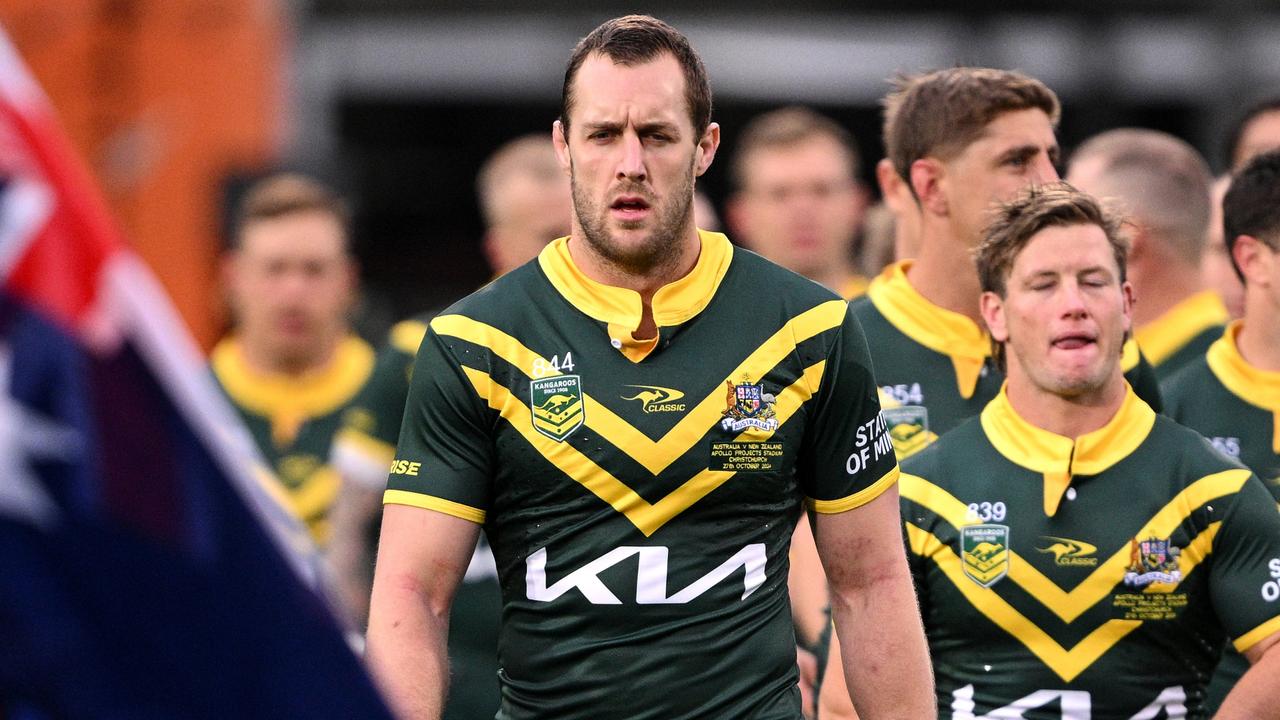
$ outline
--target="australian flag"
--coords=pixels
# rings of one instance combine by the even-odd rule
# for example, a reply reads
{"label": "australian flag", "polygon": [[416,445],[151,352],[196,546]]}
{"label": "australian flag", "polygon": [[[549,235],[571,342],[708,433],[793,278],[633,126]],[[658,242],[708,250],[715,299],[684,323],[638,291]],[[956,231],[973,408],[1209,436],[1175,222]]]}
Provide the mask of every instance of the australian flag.
{"label": "australian flag", "polygon": [[389,715],[317,588],[315,556],[302,533],[254,480],[252,445],[210,380],[200,355],[154,279],[118,236],[101,199],[58,130],[50,108],[6,38],[0,32],[0,718],[383,718]]}

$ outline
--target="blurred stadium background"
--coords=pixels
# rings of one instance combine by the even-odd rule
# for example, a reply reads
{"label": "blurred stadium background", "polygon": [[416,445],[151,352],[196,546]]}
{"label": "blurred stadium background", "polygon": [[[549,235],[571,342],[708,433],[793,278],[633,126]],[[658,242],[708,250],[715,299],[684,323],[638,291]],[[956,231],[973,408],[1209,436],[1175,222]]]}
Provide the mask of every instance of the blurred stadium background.
{"label": "blurred stadium background", "polygon": [[[605,18],[638,9],[630,3],[425,0],[0,0],[0,21],[49,94],[74,142],[95,172],[129,238],[155,269],[206,350],[220,334],[226,321],[217,289],[217,259],[230,206],[247,181],[271,169],[292,168],[316,173],[349,194],[355,204],[357,249],[365,285],[364,330],[377,340],[392,319],[451,301],[487,280],[473,180],[480,163],[497,144],[520,133],[548,129],[557,112],[562,69],[573,42]],[[708,64],[724,139],[721,159],[700,185],[718,205],[728,191],[725,154],[734,152],[735,130],[756,113],[788,102],[810,104],[847,125],[862,146],[864,178],[881,154],[878,102],[893,74],[968,63],[1020,69],[1045,80],[1065,102],[1059,140],[1067,150],[1087,136],[1110,127],[1136,125],[1165,130],[1192,142],[1221,171],[1223,135],[1237,114],[1255,98],[1280,90],[1280,6],[1232,0],[1076,0],[1072,2],[944,2],[940,0],[777,1],[747,0],[727,8],[692,2],[652,2],[641,7],[686,31]]]}

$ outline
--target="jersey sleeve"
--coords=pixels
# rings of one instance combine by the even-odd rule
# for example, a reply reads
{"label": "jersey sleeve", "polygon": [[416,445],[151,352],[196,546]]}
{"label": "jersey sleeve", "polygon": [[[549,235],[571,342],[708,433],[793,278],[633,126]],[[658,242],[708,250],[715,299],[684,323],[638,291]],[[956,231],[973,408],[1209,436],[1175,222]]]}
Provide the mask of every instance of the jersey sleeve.
{"label": "jersey sleeve", "polygon": [[806,422],[805,437],[797,467],[801,487],[810,508],[820,513],[841,513],[871,501],[898,479],[898,467],[890,436],[880,410],[877,387],[873,381],[870,358],[862,330],[853,314],[848,309],[828,354],[818,392],[811,401],[812,411]]}
{"label": "jersey sleeve", "polygon": [[1243,652],[1280,629],[1280,514],[1272,497],[1257,477],[1251,475],[1238,492],[1222,520],[1222,524],[1214,540],[1210,582],[1213,604],[1223,626],[1238,652]]}
{"label": "jersey sleeve", "polygon": [[390,469],[384,503],[410,505],[434,510],[482,524],[491,499],[494,468],[494,450],[489,413],[466,377],[460,364],[435,332],[430,331],[417,354],[395,455]]}
{"label": "jersey sleeve", "polygon": [[1133,388],[1136,395],[1149,405],[1157,413],[1161,413],[1163,409],[1163,401],[1158,380],[1154,368],[1143,353],[1139,350],[1136,341],[1129,339],[1124,346],[1124,353],[1122,359],[1122,366],[1125,378]]}
{"label": "jersey sleeve", "polygon": [[408,390],[414,356],[392,345],[388,345],[380,350],[371,376],[342,417],[341,427],[335,438],[332,453],[332,461],[344,478],[365,487],[382,487],[385,483],[387,469],[394,457]]}

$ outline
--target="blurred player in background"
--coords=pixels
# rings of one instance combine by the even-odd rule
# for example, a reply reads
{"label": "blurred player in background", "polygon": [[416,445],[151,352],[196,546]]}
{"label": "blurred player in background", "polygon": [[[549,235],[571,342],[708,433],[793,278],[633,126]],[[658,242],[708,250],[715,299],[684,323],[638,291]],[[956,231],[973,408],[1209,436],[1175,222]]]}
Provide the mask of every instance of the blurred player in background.
{"label": "blurred player in background", "polygon": [[[1036,188],[1005,208],[976,254],[983,289],[982,311],[1009,381],[983,411],[904,463],[902,513],[937,679],[939,714],[952,720],[1002,717],[1121,718],[1202,717],[1205,680],[1224,638],[1231,638],[1255,665],[1224,706],[1223,718],[1280,718],[1274,679],[1280,659],[1280,607],[1266,590],[1280,555],[1280,516],[1256,475],[1218,454],[1197,434],[1154,412],[1125,382],[1119,362],[1132,317],[1133,291],[1125,279],[1125,246],[1118,224],[1094,199],[1063,183]],[[839,718],[838,676],[824,686],[823,719]]]}
{"label": "blurred player in background", "polygon": [[1280,97],[1272,97],[1258,102],[1248,108],[1240,117],[1228,132],[1224,150],[1224,155],[1232,172],[1237,172],[1253,157],[1260,153],[1280,148]]}
{"label": "blurred player in background", "polygon": [[[344,478],[343,490],[333,514],[334,534],[330,558],[353,618],[363,627],[372,580],[373,549],[377,536],[388,467],[393,459],[415,356],[433,312],[396,324],[380,353],[373,375],[345,415],[343,429],[335,440],[333,462]],[[568,234],[571,214],[569,185],[556,160],[551,141],[546,134],[533,134],[510,141],[493,153],[480,170],[477,180],[478,199],[487,228],[483,243],[484,252],[497,277],[533,259],[551,240]],[[482,534],[453,604],[449,650],[454,683],[442,718],[458,720],[491,715],[499,703],[497,641],[501,599],[492,551]]]}
{"label": "blurred player in background", "polygon": [[867,205],[867,194],[859,179],[859,154],[850,133],[833,120],[804,107],[789,107],[752,118],[740,135],[730,171],[735,189],[727,204],[727,216],[733,236],[744,246],[831,289],[847,299],[863,294],[867,280],[859,273],[854,254],[856,237]]}
{"label": "blurred player in background", "polygon": [[1231,181],[1231,176],[1227,174],[1217,178],[1211,186],[1210,220],[1206,232],[1205,248],[1201,268],[1205,282],[1222,300],[1231,319],[1242,317],[1244,310],[1244,292],[1242,283],[1226,245],[1223,233],[1222,200]]}
{"label": "blurred player in background", "polygon": [[1208,286],[1202,274],[1203,252],[1210,212],[1212,178],[1207,164],[1194,148],[1176,137],[1155,130],[1122,128],[1101,133],[1083,143],[1073,155],[1066,178],[1071,184],[1105,202],[1116,202],[1131,237],[1127,270],[1137,298],[1134,309],[1135,339],[1162,381],[1203,354],[1221,334],[1229,315],[1221,297]]}
{"label": "blurred player in background", "polygon": [[[1273,497],[1280,501],[1280,151],[1256,155],[1233,179],[1224,201],[1224,222],[1230,255],[1244,280],[1244,315],[1197,360],[1165,383],[1168,415],[1202,434],[1219,450],[1245,464],[1263,479]],[[1214,708],[1249,665],[1230,647],[1210,687],[1210,709]]]}
{"label": "blurred player in background", "polygon": [[343,411],[369,376],[375,360],[373,350],[350,331],[348,316],[357,283],[357,272],[350,250],[347,207],[339,197],[318,182],[300,175],[286,174],[266,178],[248,190],[236,213],[232,245],[223,270],[234,323],[233,332],[217,344],[211,355],[211,367],[220,386],[241,414],[297,516],[308,526],[314,540],[323,548],[329,537],[329,513],[339,493],[340,477],[329,463],[330,448]]}

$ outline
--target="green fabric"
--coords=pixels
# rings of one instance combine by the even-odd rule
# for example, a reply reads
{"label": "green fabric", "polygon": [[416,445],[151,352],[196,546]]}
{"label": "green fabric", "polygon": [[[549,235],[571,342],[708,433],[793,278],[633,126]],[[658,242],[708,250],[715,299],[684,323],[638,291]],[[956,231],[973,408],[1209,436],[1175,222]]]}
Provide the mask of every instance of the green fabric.
{"label": "green fabric", "polygon": [[[937,537],[937,546],[915,545],[909,553],[935,669],[940,715],[944,718],[974,718],[1017,703],[1027,720],[1058,720],[1074,707],[1075,716],[1102,718],[1128,718],[1155,705],[1185,705],[1190,717],[1204,717],[1204,683],[1225,640],[1246,634],[1280,614],[1280,605],[1265,600],[1259,589],[1272,580],[1269,563],[1280,556],[1280,517],[1261,482],[1215,452],[1200,436],[1159,415],[1150,434],[1136,450],[1095,475],[1072,477],[1072,488],[1052,518],[1043,509],[1043,476],[1005,458],[991,443],[979,418],[970,420],[904,464],[902,511],[909,537],[924,532]],[[1177,561],[1181,573],[1195,552],[1187,546],[1203,533],[1217,531],[1197,545],[1208,554],[1174,585],[1130,584],[1124,579],[1142,528],[1188,486],[1207,476],[1235,469],[1228,475],[1239,488],[1175,502],[1170,534],[1156,538],[1184,551]],[[982,530],[961,530],[967,525],[1003,526],[1008,573],[1019,562],[1031,567],[1063,592],[1080,591],[1086,578],[1099,571],[1105,595],[1067,600],[1010,574],[995,579],[986,590],[967,571],[955,579],[944,572],[943,561],[952,552],[964,570],[965,549],[974,549],[974,563],[1001,557],[971,543],[984,537]],[[1102,643],[1096,660],[1085,654],[1089,636],[1111,623],[1137,620],[1140,625],[1117,640]],[[1080,654],[1077,663],[1045,660],[1029,649],[1041,631],[1057,647]],[[947,494],[970,510],[957,527],[946,515]],[[996,619],[1014,614],[1026,621],[1012,632],[999,626]],[[1125,562],[1108,566],[1106,561],[1119,553]],[[961,546],[966,532],[971,534],[968,548]],[[929,488],[927,496],[911,488]],[[1143,717],[1171,717],[1157,712]]]}
{"label": "green fabric", "polygon": [[[746,251],[735,250],[730,266],[706,309],[681,325],[661,328],[659,346],[637,364],[611,346],[606,325],[573,307],[555,288],[536,262],[510,273],[436,318],[417,360],[396,459],[419,465],[391,475],[388,487],[428,500],[440,498],[486,514],[484,530],[494,549],[504,602],[500,647],[503,700],[499,718],[664,718],[800,718],[794,643],[786,585],[789,542],[804,497],[833,502],[866,491],[896,469],[893,454],[884,442],[862,333],[837,296]],[[727,462],[749,467],[753,457],[756,469],[709,475],[724,482],[656,523],[622,513],[581,483],[609,475],[632,496],[632,508],[686,496],[685,482]],[[562,370],[553,388],[496,349],[495,332],[485,342],[441,330],[460,316],[477,327],[500,331]],[[734,373],[741,363],[793,318],[818,306],[834,311],[834,320],[804,339],[782,332],[778,356],[752,376]],[[751,410],[751,386],[761,382],[755,419],[768,426],[768,407],[777,412],[775,430],[725,429],[734,392],[725,383],[742,384]],[[602,469],[572,477],[552,461],[585,459]],[[548,409],[553,425],[534,430],[529,403]],[[821,369],[821,382],[810,388],[803,375]],[[806,397],[787,418],[787,402],[799,393]],[[575,397],[581,401],[583,423],[575,427]],[[689,414],[698,422],[676,427]],[[851,452],[860,466],[849,473]],[[647,451],[664,456],[656,466]]]}

